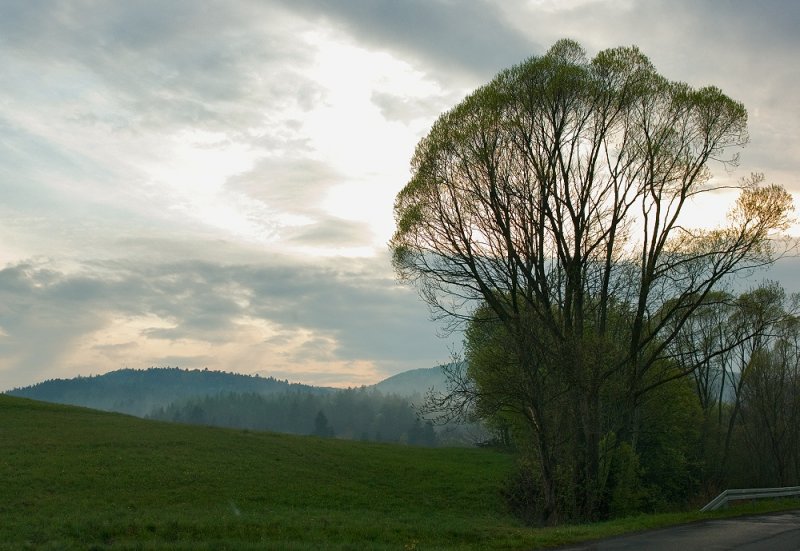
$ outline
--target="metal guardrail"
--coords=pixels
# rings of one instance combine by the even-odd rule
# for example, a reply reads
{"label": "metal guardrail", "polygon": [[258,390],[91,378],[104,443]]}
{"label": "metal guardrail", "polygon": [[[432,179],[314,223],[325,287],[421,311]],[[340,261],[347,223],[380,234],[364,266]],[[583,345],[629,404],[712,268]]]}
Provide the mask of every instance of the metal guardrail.
{"label": "metal guardrail", "polygon": [[770,498],[787,497],[800,497],[800,485],[793,487],[771,488],[745,489],[729,489],[724,491],[718,496],[701,509],[701,512],[712,511],[716,510],[727,505],[729,501]]}

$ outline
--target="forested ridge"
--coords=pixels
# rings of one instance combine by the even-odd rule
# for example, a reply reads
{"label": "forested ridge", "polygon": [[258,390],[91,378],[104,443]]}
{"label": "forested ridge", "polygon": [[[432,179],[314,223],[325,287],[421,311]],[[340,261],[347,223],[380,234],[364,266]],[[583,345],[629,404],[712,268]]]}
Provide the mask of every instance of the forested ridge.
{"label": "forested ridge", "polygon": [[100,375],[67,379],[52,379],[26,387],[10,390],[8,394],[56,403],[62,403],[143,416],[158,408],[192,397],[229,392],[252,392],[262,394],[278,392],[329,392],[333,389],[283,381],[270,377],[263,377],[207,370],[190,370],[173,367],[154,367],[146,370],[122,369]]}
{"label": "forested ridge", "polygon": [[443,384],[443,371],[438,367],[417,369],[392,376],[370,387],[339,389],[294,383],[274,378],[206,370],[189,370],[177,368],[123,369],[96,376],[49,380],[28,387],[11,390],[8,394],[56,403],[76,405],[175,422],[363,440],[433,446],[444,442],[462,445],[482,436],[468,436],[452,427],[435,431],[432,424],[419,416],[415,407],[423,401],[425,392],[435,385]]}

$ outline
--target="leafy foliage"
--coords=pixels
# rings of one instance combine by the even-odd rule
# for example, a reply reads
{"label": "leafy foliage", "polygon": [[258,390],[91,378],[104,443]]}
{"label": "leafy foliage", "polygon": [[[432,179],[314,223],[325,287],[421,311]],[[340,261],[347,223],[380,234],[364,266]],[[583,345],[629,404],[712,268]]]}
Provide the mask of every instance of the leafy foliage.
{"label": "leafy foliage", "polygon": [[691,230],[681,216],[689,200],[728,185],[713,178],[709,163],[716,160],[730,168],[738,162],[738,149],[748,142],[745,106],[711,86],[698,89],[661,77],[647,58],[635,47],[604,50],[590,60],[577,42],[561,39],[544,55],[503,71],[442,116],[419,143],[411,162],[412,176],[395,200],[396,231],[391,242],[395,267],[401,279],[413,283],[436,314],[454,325],[482,321],[498,325],[486,335],[473,328],[471,338],[483,341],[467,353],[484,365],[470,366],[473,383],[455,389],[454,397],[477,396],[477,413],[514,426],[527,435],[526,447],[538,466],[543,519],[553,523],[572,518],[592,520],[609,515],[620,491],[632,499],[644,465],[638,446],[649,395],[692,372],[709,358],[685,356],[675,345],[687,325],[728,278],[771,263],[781,250],[772,235],[789,227],[792,197],[779,186],[765,185],[760,174],[739,181],[740,195],[724,226],[710,230]]}

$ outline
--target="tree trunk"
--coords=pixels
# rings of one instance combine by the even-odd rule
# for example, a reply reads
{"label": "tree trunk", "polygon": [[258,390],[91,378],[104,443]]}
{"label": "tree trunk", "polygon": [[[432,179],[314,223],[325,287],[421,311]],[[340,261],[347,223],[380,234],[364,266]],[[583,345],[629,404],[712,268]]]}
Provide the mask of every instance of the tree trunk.
{"label": "tree trunk", "polygon": [[558,499],[559,493],[556,472],[557,463],[553,455],[551,448],[545,440],[546,439],[539,437],[539,449],[542,474],[541,478],[542,484],[542,492],[544,504],[542,515],[543,522],[548,526],[552,526],[557,525],[560,521],[560,509]]}
{"label": "tree trunk", "polygon": [[582,438],[580,443],[578,472],[579,504],[579,513],[582,519],[589,520],[597,520],[600,512],[599,503],[603,488],[599,475],[601,422],[599,392],[595,389],[590,389],[581,397],[579,406]]}
{"label": "tree trunk", "polygon": [[538,457],[541,470],[541,490],[543,502],[542,520],[546,525],[551,526],[558,524],[560,520],[559,493],[557,474],[557,460],[553,443],[549,437],[548,428],[543,422],[542,416],[533,407],[529,407],[529,414],[537,444]]}

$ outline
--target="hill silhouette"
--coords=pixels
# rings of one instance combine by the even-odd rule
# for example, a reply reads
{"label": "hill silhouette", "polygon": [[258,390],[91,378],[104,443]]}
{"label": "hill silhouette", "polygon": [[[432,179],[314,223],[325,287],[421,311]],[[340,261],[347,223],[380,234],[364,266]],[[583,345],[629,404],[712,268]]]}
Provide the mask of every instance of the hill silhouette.
{"label": "hill silhouette", "polygon": [[145,370],[123,369],[96,376],[67,379],[53,379],[26,387],[11,390],[6,394],[49,402],[81,406],[107,411],[113,411],[139,416],[144,416],[159,408],[184,400],[223,393],[250,393],[266,395],[284,392],[327,393],[333,389],[283,381],[273,378],[205,370],[186,370],[178,368],[151,368]]}
{"label": "hill silhouette", "polygon": [[444,391],[446,386],[446,380],[442,365],[430,368],[423,368],[406,371],[390,377],[374,385],[375,389],[385,394],[394,394],[400,396],[410,397],[427,393],[432,388],[439,391]]}
{"label": "hill silhouette", "polygon": [[[430,389],[444,390],[443,366],[408,371],[390,377],[374,385],[347,389],[337,389],[288,382],[268,377],[204,370],[186,370],[177,368],[123,369],[96,376],[48,380],[28,387],[14,389],[6,394],[47,402],[86,407],[98,410],[122,413],[164,421],[299,434],[315,434],[340,438],[434,446],[446,442],[459,445],[469,444],[455,426],[449,426],[441,439],[431,423],[418,415],[416,408]],[[323,431],[318,425],[323,419],[328,424]]]}

